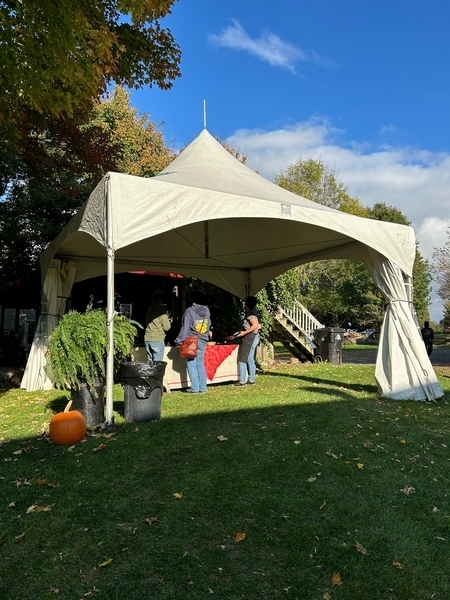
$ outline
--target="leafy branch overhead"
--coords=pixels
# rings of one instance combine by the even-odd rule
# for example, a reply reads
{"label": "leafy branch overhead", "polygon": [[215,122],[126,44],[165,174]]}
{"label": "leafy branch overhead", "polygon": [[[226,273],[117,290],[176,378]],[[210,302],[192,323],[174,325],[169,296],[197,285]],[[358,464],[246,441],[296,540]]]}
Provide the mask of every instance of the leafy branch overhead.
{"label": "leafy branch overhead", "polygon": [[[106,0],[102,2],[72,2],[68,0],[12,0],[8,2],[0,0],[0,58],[1,62],[0,127],[4,142],[18,142],[22,131],[30,132],[35,126],[44,131],[49,120],[86,117],[93,104],[112,82],[135,88],[157,85],[160,89],[169,89],[180,74],[179,67],[181,52],[170,31],[161,26],[160,20],[169,13],[175,0]],[[13,141],[14,130],[18,131]]]}

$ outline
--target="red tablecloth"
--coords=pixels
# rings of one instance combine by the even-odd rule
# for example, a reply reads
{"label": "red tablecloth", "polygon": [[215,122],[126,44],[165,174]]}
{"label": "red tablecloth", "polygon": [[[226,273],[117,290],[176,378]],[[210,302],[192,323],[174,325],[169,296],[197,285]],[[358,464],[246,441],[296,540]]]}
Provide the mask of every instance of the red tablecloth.
{"label": "red tablecloth", "polygon": [[207,377],[210,381],[212,381],[218,368],[223,361],[233,352],[237,345],[233,344],[226,344],[222,345],[207,345],[205,351],[205,366]]}

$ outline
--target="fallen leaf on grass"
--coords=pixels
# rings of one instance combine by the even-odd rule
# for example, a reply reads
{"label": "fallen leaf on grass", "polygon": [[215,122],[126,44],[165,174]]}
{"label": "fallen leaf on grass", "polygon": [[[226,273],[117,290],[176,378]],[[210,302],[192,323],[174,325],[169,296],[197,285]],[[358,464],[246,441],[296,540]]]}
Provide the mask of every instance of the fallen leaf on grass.
{"label": "fallen leaf on grass", "polygon": [[338,459],[338,456],[337,456],[330,451],[328,451],[327,450],[326,455],[334,459]]}
{"label": "fallen leaf on grass", "polygon": [[341,577],[339,573],[333,573],[332,579],[331,580],[331,584],[334,585],[342,585],[342,582]]}
{"label": "fallen leaf on grass", "polygon": [[369,555],[368,551],[358,542],[356,542],[356,548],[357,550],[365,555]]}
{"label": "fallen leaf on grass", "polygon": [[49,482],[48,480],[39,478],[37,479],[36,480],[36,484],[40,486],[43,485],[53,488],[59,487],[59,483],[57,482]]}
{"label": "fallen leaf on grass", "polygon": [[182,497],[182,493],[175,493],[172,495],[176,498],[181,499]]}
{"label": "fallen leaf on grass", "polygon": [[394,567],[400,570],[402,570],[404,569],[404,565],[402,563],[394,561],[392,564]]}
{"label": "fallen leaf on grass", "polygon": [[49,512],[51,511],[51,507],[47,506],[44,506],[32,505],[27,509],[26,514],[29,514],[35,512]]}
{"label": "fallen leaf on grass", "polygon": [[86,592],[84,595],[83,593],[83,598],[89,598],[95,592],[99,592],[100,590],[94,586],[92,590],[93,591]]}
{"label": "fallen leaf on grass", "polygon": [[18,478],[12,483],[18,487],[18,488],[23,485],[31,485],[31,483],[27,480],[24,478]]}
{"label": "fallen leaf on grass", "polygon": [[409,496],[414,493],[416,492],[415,488],[406,484],[405,485],[400,491],[406,495]]}
{"label": "fallen leaf on grass", "polygon": [[23,532],[23,533],[17,536],[15,536],[14,540],[17,542],[21,541],[25,535],[25,532]]}
{"label": "fallen leaf on grass", "polygon": [[16,455],[20,455],[22,454],[22,450],[21,449],[16,451],[15,451],[11,454]]}
{"label": "fallen leaf on grass", "polygon": [[329,593],[327,591],[323,596],[323,600],[331,600],[331,597]]}
{"label": "fallen leaf on grass", "polygon": [[357,465],[358,469],[362,469],[364,468],[364,464],[359,462],[358,464],[357,462]]}
{"label": "fallen leaf on grass", "polygon": [[235,542],[239,542],[243,541],[246,537],[246,534],[241,532],[238,532],[235,537],[234,540]]}
{"label": "fallen leaf on grass", "polygon": [[157,517],[148,517],[150,518],[146,518],[145,521],[146,522],[150,525],[152,525],[152,523],[155,523],[159,521],[159,518]]}
{"label": "fallen leaf on grass", "polygon": [[98,446],[98,447],[93,449],[93,452],[96,452],[107,448],[108,444],[109,443],[103,443]]}
{"label": "fallen leaf on grass", "polygon": [[113,562],[113,558],[108,558],[107,560],[102,563],[99,564],[99,567],[103,567],[107,566]]}
{"label": "fallen leaf on grass", "polygon": [[229,440],[228,439],[228,438],[222,435],[218,435],[220,436],[217,436],[217,440],[221,442]]}

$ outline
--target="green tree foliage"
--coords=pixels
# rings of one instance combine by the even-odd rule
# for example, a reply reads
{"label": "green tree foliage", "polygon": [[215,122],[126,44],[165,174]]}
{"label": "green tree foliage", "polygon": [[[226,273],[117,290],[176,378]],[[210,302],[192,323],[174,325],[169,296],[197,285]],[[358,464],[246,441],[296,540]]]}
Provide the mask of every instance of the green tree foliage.
{"label": "green tree foliage", "polygon": [[258,304],[257,308],[260,315],[260,320],[262,327],[260,332],[261,337],[264,341],[269,339],[269,335],[272,328],[273,318],[278,306],[282,306],[289,309],[298,295],[299,268],[294,268],[280,275],[270,282],[257,294]]}
{"label": "green tree foliage", "polygon": [[310,200],[329,207],[361,216],[368,217],[367,209],[360,202],[357,198],[351,197],[343,183],[338,179],[338,175],[335,170],[330,168],[320,160],[308,159],[306,160],[298,160],[295,164],[291,165],[279,175],[275,176],[275,182],[281,187]]}
{"label": "green tree foliage", "polygon": [[156,85],[162,89],[170,88],[174,79],[180,76],[179,63],[182,54],[170,31],[161,27],[161,19],[168,14],[175,0],[108,0],[91,2],[75,0],[0,0],[0,133],[0,171],[4,184],[10,164],[8,157],[14,152],[23,156],[30,151],[29,142],[32,137],[53,128],[64,129],[68,121],[79,123],[85,121],[93,105],[112,82],[134,88]]}
{"label": "green tree foliage", "polygon": [[364,265],[360,261],[340,260],[327,260],[314,263],[301,267],[300,292],[300,300],[325,326],[360,327],[377,326],[381,325],[384,312],[384,302],[373,283]]}

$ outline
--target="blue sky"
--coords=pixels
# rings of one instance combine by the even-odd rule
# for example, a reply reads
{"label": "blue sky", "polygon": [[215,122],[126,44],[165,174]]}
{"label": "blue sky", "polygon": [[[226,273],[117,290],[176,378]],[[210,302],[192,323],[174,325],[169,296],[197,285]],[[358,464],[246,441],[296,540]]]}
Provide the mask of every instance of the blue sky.
{"label": "blue sky", "polygon": [[[203,102],[206,101],[206,124],[210,133],[230,142],[249,157],[249,165],[269,179],[300,158],[319,158],[336,171],[350,193],[370,207],[378,200],[397,207],[412,221],[422,254],[430,261],[434,247],[444,245],[450,223],[450,2],[446,0],[281,0],[274,2],[250,0],[179,0],[162,24],[171,30],[183,53],[181,65],[182,75],[167,92],[155,88],[131,92],[132,105],[161,124],[167,141],[177,149],[191,142],[203,129]],[[431,311],[432,320],[442,319],[442,306],[433,293]]]}

